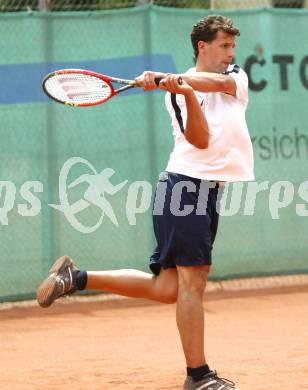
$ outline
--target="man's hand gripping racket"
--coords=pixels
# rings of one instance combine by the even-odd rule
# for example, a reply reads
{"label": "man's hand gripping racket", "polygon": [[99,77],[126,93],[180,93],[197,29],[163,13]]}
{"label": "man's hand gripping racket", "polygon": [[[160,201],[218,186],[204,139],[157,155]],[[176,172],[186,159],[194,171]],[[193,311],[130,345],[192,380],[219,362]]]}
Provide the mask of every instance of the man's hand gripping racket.
{"label": "man's hand gripping racket", "polygon": [[[158,88],[167,89],[164,83],[165,79],[171,76],[163,73],[153,72],[145,72],[134,80],[121,79],[108,76],[87,70],[77,69],[61,69],[53,72],[45,76],[42,85],[44,91],[49,97],[55,101],[69,106],[78,107],[85,107],[92,106],[104,103],[120,93],[128,90],[132,88],[140,87],[146,90]],[[125,85],[116,90],[113,83]],[[178,85],[182,84],[182,78],[177,76],[177,81]]]}

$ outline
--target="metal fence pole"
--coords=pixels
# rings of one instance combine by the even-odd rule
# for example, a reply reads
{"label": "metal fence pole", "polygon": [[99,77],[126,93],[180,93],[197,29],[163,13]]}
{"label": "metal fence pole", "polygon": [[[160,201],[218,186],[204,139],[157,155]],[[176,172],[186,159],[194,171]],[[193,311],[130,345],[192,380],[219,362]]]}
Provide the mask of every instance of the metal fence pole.
{"label": "metal fence pole", "polygon": [[153,0],[137,0],[135,4],[135,6],[140,6],[148,4],[153,4]]}
{"label": "metal fence pole", "polygon": [[40,11],[44,11],[46,12],[51,10],[50,1],[51,0],[39,0],[39,2],[38,7]]}

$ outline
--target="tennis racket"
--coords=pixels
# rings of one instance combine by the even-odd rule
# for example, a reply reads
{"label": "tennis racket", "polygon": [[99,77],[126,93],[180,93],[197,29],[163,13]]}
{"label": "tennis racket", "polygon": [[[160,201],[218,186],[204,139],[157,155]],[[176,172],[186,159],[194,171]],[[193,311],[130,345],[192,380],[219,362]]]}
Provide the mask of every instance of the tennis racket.
{"label": "tennis racket", "polygon": [[[49,97],[57,102],[70,106],[77,107],[82,107],[93,106],[104,103],[116,95],[120,93],[139,86],[135,80],[128,80],[111,77],[87,70],[77,69],[64,69],[55,71],[45,76],[42,85],[43,90]],[[126,85],[116,90],[112,83],[122,84]],[[162,78],[156,78],[155,82],[157,86],[159,83]],[[179,83],[181,81],[179,77]]]}

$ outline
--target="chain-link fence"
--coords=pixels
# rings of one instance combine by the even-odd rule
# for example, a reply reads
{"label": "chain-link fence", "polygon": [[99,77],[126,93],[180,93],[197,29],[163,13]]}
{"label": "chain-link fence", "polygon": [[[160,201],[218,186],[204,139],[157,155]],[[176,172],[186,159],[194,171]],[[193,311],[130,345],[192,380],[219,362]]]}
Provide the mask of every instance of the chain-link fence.
{"label": "chain-link fence", "polygon": [[139,6],[147,4],[153,4],[161,6],[184,8],[224,9],[235,8],[275,7],[288,8],[308,8],[308,0],[0,0],[0,12],[33,11],[31,10],[52,11],[74,11],[97,10],[102,10],[123,8]]}
{"label": "chain-link fence", "polygon": [[308,0],[153,0],[151,3],[161,6],[177,7],[182,8],[196,8],[219,9],[229,9],[236,8],[241,9],[250,8],[271,7],[294,8],[302,8],[308,6]]}
{"label": "chain-link fence", "polygon": [[0,0],[0,12],[32,11],[34,10],[49,11],[75,11],[98,10],[102,10],[122,8],[133,7],[139,4],[134,0]]}

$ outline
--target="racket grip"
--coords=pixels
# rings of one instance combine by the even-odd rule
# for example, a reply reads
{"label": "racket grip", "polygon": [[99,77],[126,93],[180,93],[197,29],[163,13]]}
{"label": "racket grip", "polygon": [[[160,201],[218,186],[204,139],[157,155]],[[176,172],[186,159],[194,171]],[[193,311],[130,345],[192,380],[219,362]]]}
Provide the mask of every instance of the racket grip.
{"label": "racket grip", "polygon": [[158,77],[154,79],[156,85],[159,86],[160,81],[164,78],[162,77]]}
{"label": "racket grip", "polygon": [[[154,79],[156,85],[159,86],[160,81],[164,78],[162,77],[158,77]],[[183,84],[183,80],[181,76],[179,76],[178,79],[178,84],[181,85]]]}

